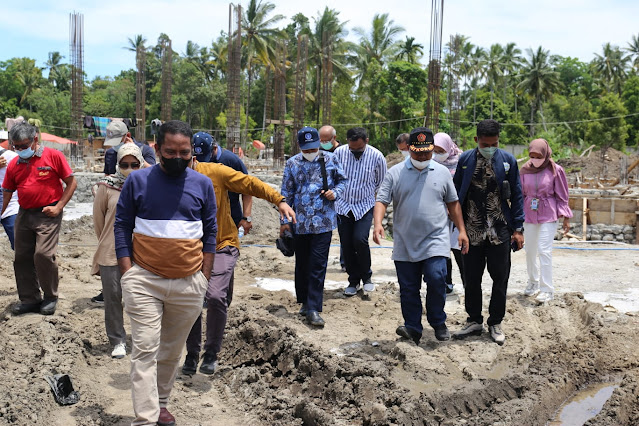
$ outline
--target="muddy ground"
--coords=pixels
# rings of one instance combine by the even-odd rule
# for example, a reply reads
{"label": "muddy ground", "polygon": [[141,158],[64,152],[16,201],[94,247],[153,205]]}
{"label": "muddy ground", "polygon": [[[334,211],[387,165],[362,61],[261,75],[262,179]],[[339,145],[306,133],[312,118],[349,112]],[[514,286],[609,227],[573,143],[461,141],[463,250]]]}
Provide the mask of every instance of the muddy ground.
{"label": "muddy ground", "polygon": [[[639,318],[636,306],[631,298],[637,295],[639,268],[637,251],[554,251],[558,298],[542,307],[520,294],[525,285],[525,260],[522,252],[514,255],[506,318],[502,324],[508,340],[501,348],[485,334],[462,341],[437,342],[427,326],[420,346],[399,339],[394,330],[401,322],[398,288],[389,249],[373,249],[375,292],[369,301],[357,296],[346,300],[339,289],[325,291],[324,317],[327,323],[323,330],[312,329],[300,319],[293,295],[287,291],[269,291],[253,286],[257,277],[292,279],[294,262],[271,247],[243,247],[236,272],[235,297],[229,313],[228,331],[220,358],[220,370],[213,376],[178,376],[169,407],[180,425],[371,425],[400,424],[544,425],[568,396],[589,382],[622,382],[600,414],[589,425],[639,425]],[[89,274],[95,241],[89,217],[65,223],[59,253],[62,292],[58,313],[48,318],[34,313],[12,318],[9,307],[17,300],[8,241],[0,236],[0,370],[4,374],[0,400],[0,424],[39,425],[126,425],[132,420],[128,357],[113,361],[103,325],[103,309],[89,301],[100,289],[99,279]],[[258,201],[254,202],[255,231],[243,239],[244,244],[272,245],[277,232],[276,212]],[[78,405],[58,407],[43,377],[53,373],[68,373],[82,397]],[[464,322],[463,297],[456,293],[447,300],[448,326],[454,331]],[[346,276],[339,270],[338,247],[333,247],[327,279],[346,283]],[[618,294],[607,307],[587,301],[582,294]]]}

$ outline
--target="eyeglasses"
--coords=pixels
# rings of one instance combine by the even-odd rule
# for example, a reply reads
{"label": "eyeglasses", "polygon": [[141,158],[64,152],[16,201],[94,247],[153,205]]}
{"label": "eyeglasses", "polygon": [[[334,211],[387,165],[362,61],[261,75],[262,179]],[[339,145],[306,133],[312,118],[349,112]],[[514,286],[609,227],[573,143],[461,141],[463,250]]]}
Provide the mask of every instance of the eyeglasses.
{"label": "eyeglasses", "polygon": [[25,144],[21,144],[19,145],[13,144],[13,147],[15,151],[21,151],[29,148],[33,143],[32,141],[31,143]]}
{"label": "eyeglasses", "polygon": [[140,163],[138,162],[127,163],[125,162],[120,162],[119,165],[120,169],[125,170],[126,170],[130,167],[133,169],[139,169],[140,167]]}

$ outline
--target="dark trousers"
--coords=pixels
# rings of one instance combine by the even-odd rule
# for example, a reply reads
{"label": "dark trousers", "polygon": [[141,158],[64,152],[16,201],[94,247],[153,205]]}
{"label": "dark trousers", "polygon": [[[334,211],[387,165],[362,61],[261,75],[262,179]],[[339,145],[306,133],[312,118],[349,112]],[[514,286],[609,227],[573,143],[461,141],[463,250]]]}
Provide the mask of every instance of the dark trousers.
{"label": "dark trousers", "polygon": [[405,326],[421,334],[423,330],[421,322],[422,308],[420,293],[422,279],[427,283],[426,308],[427,322],[434,327],[445,323],[446,317],[444,310],[446,298],[445,286],[446,268],[446,257],[436,256],[417,262],[395,261],[396,270],[400,287],[400,299],[402,314],[405,322]]}
{"label": "dark trousers", "polygon": [[309,311],[316,311],[321,312],[323,303],[323,291],[329,251],[332,235],[332,231],[319,234],[295,234],[294,240],[295,254],[295,286],[297,303],[306,303]]}
{"label": "dark trousers", "polygon": [[[239,257],[239,250],[231,245],[216,251],[213,269],[209,281],[205,298],[207,302],[206,339],[204,350],[206,354],[218,354],[222,346],[224,331],[227,321],[227,311],[232,301],[234,280],[234,269]],[[200,353],[202,344],[202,315],[200,314],[191,329],[186,342],[187,353]]]}
{"label": "dark trousers", "polygon": [[465,277],[465,306],[469,321],[473,321],[481,324],[483,320],[482,313],[482,277],[486,266],[493,282],[487,324],[492,325],[500,324],[505,314],[507,288],[511,266],[511,245],[510,240],[498,245],[492,245],[485,241],[481,245],[475,246],[471,245],[467,254],[463,256],[463,269]]}
{"label": "dark trousers", "polygon": [[372,277],[370,248],[368,239],[373,217],[373,209],[370,209],[360,220],[355,220],[352,214],[346,216],[338,215],[338,229],[346,270],[349,277],[349,286],[357,286],[360,282],[367,282]]}
{"label": "dark trousers", "polygon": [[[457,249],[452,249],[453,255],[454,253],[455,260],[459,269],[462,282],[465,288],[465,279],[463,271],[463,257],[461,253],[461,250]],[[447,271],[446,278],[446,284],[450,284],[452,286],[452,258],[446,258]]]}
{"label": "dark trousers", "polygon": [[14,230],[15,240],[15,252],[14,269],[19,298],[22,303],[38,303],[42,301],[41,288],[45,300],[57,300],[59,280],[56,253],[62,218],[62,213],[56,217],[49,217],[44,214],[41,209],[24,209],[20,208],[16,218]]}

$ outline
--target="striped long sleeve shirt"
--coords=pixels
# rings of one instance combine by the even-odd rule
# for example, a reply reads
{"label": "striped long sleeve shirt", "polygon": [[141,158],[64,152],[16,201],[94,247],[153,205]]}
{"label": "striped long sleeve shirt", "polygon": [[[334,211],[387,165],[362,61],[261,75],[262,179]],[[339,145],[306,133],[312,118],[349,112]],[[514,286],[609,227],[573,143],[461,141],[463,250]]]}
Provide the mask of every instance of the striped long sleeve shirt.
{"label": "striped long sleeve shirt", "polygon": [[135,264],[163,278],[183,278],[191,275],[201,269],[204,252],[215,253],[217,228],[216,213],[216,199],[211,179],[191,169],[187,169],[180,177],[170,177],[163,172],[159,164],[130,174],[127,178],[121,192],[116,211],[116,217],[114,226],[116,255],[118,259],[130,256]]}
{"label": "striped long sleeve shirt", "polygon": [[352,212],[356,221],[360,219],[375,205],[375,195],[382,183],[386,174],[387,168],[387,164],[385,158],[381,152],[370,145],[366,145],[364,152],[358,160],[349,149],[348,145],[344,145],[337,148],[334,153],[341,165],[348,180],[346,188],[344,192],[336,201],[335,207],[338,214],[345,216]]}

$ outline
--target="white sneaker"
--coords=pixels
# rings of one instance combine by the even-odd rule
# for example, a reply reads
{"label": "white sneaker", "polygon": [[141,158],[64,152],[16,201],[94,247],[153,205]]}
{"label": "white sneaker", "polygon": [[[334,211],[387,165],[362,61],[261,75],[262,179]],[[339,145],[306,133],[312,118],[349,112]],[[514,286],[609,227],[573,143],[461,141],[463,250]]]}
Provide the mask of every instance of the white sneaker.
{"label": "white sneaker", "polygon": [[538,296],[536,297],[536,301],[542,303],[548,302],[552,300],[553,300],[553,293],[547,292],[540,292]]}
{"label": "white sneaker", "polygon": [[366,293],[373,292],[375,289],[375,285],[371,282],[370,281],[363,284],[363,291]]}
{"label": "white sneaker", "polygon": [[538,292],[539,290],[539,284],[537,283],[529,283],[525,290],[524,291],[524,295],[528,296],[532,296]]}
{"label": "white sneaker", "polygon": [[357,293],[361,288],[361,284],[356,285],[358,286],[350,286],[346,287],[344,291],[344,295],[348,297],[351,297],[357,294]]}
{"label": "white sneaker", "polygon": [[125,343],[118,343],[120,344],[116,344],[111,354],[112,358],[120,359],[126,356],[126,347]]}
{"label": "white sneaker", "polygon": [[503,332],[500,324],[496,324],[492,326],[489,326],[489,330],[491,338],[491,339],[499,345],[503,345],[505,341],[505,336]]}

